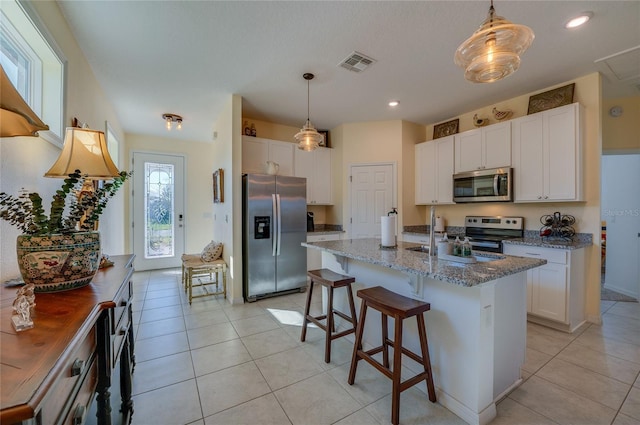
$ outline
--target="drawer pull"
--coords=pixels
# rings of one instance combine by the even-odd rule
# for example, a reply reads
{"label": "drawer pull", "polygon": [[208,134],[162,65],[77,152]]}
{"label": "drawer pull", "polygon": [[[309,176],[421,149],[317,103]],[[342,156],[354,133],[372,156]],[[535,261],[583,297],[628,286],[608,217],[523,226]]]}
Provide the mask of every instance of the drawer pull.
{"label": "drawer pull", "polygon": [[122,336],[126,335],[127,333],[128,328],[126,327],[121,327],[119,331],[119,335]]}
{"label": "drawer pull", "polygon": [[73,425],[82,425],[84,422],[85,408],[86,407],[82,405],[78,405],[75,410],[73,416],[72,421]]}
{"label": "drawer pull", "polygon": [[120,307],[126,307],[128,303],[127,304],[127,300],[122,300],[120,303]]}
{"label": "drawer pull", "polygon": [[540,253],[536,253],[526,252],[527,255],[535,256],[539,256],[541,255]]}
{"label": "drawer pull", "polygon": [[81,375],[84,369],[84,361],[80,359],[76,359],[73,364],[71,370],[71,376],[76,376]]}

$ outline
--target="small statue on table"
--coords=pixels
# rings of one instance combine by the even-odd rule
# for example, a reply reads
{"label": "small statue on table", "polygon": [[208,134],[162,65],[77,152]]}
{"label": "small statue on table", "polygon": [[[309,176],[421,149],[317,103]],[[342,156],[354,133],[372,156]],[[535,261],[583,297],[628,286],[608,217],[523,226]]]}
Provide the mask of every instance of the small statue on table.
{"label": "small statue on table", "polygon": [[13,303],[13,310],[17,313],[12,316],[12,322],[15,329],[18,332],[33,328],[34,326],[32,318],[33,312],[34,314],[35,304],[34,284],[26,284],[26,285],[17,290],[17,296]]}

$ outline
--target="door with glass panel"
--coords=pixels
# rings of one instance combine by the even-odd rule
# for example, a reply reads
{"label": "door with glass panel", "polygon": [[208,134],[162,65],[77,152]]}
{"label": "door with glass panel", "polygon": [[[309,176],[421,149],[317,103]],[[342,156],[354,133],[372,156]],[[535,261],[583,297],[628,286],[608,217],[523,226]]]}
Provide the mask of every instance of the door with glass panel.
{"label": "door with glass panel", "polygon": [[156,154],[141,152],[133,152],[133,224],[132,231],[136,270],[160,269],[181,266],[180,257],[184,252],[184,157],[165,154]]}

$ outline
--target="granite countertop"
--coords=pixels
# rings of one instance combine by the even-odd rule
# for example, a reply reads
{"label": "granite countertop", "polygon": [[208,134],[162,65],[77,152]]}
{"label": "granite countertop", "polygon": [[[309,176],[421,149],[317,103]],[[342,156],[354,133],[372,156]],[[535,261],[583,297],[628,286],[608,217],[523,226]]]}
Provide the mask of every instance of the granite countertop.
{"label": "granite countertop", "polygon": [[310,235],[314,235],[333,234],[341,234],[346,232],[342,230],[315,230],[313,231],[307,231],[307,234]]}
{"label": "granite countertop", "polygon": [[579,239],[569,241],[563,240],[556,240],[543,238],[539,237],[526,237],[519,239],[511,239],[503,241],[504,244],[533,246],[538,247],[573,250],[576,249],[584,248],[591,245],[592,241],[589,240]]}
{"label": "granite countertop", "polygon": [[460,263],[431,257],[426,253],[406,250],[406,248],[420,246],[419,244],[403,242],[398,242],[398,247],[394,249],[380,249],[380,239],[349,239],[347,240],[318,242],[301,244],[306,247],[317,249],[341,256],[380,266],[386,267],[403,272],[427,277],[457,285],[471,287],[513,274],[537,267],[546,263],[546,260],[510,256],[502,254],[479,252],[474,251],[474,255],[492,258],[492,261],[484,261],[471,264]]}

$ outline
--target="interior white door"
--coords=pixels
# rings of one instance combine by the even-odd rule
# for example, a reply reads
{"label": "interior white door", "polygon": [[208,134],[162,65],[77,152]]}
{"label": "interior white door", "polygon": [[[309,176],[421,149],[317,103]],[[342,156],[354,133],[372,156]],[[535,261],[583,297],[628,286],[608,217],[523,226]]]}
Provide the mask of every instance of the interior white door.
{"label": "interior white door", "polygon": [[350,237],[354,239],[361,238],[381,237],[381,216],[386,215],[394,206],[394,180],[392,164],[383,164],[379,165],[351,165],[351,226]]}
{"label": "interior white door", "polygon": [[166,154],[133,152],[133,225],[133,250],[136,257],[135,263],[137,270],[145,270],[178,267],[181,263],[180,258],[184,251],[184,157]]}

